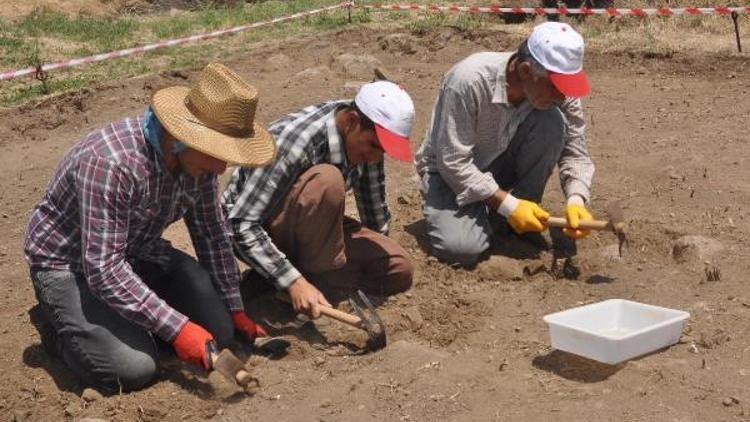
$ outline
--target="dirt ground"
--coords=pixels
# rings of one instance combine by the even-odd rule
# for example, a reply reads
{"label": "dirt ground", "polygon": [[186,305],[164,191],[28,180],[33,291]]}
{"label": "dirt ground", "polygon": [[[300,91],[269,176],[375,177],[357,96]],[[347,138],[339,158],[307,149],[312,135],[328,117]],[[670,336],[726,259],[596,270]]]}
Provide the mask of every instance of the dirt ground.
{"label": "dirt ground", "polygon": [[[747,118],[750,113],[748,56],[679,53],[667,58],[629,54],[605,54],[589,49],[586,61],[594,91],[585,101],[590,149],[597,165],[592,209],[600,217],[608,200],[622,200],[631,224],[631,246],[622,260],[613,253],[616,241],[610,233],[596,233],[579,244],[577,262],[582,274],[576,280],[556,279],[546,271],[525,277],[522,268],[551,267],[551,256],[494,256],[474,270],[455,269],[432,260],[419,245],[423,235],[417,181],[412,167],[388,161],[389,199],[394,215],[391,234],[412,254],[417,271],[412,291],[387,300],[379,309],[388,329],[389,347],[377,353],[361,353],[365,335],[322,319],[300,332],[282,331],[292,343],[289,354],[276,360],[252,355],[248,361],[263,387],[250,398],[215,375],[208,376],[167,356],[155,384],[142,391],[85,401],[82,388],[60,362],[44,353],[27,313],[35,302],[21,248],[27,213],[38,200],[60,156],[77,138],[112,120],[141,113],[151,93],[160,87],[188,83],[196,71],[176,72],[123,81],[13,109],[0,110],[0,319],[0,361],[5,381],[0,384],[0,413],[5,420],[79,420],[88,416],[113,421],[147,420],[420,421],[750,421],[750,295],[747,277],[750,190]],[[266,122],[296,108],[327,99],[352,97],[354,82],[365,79],[347,74],[336,59],[343,53],[374,55],[389,74],[411,92],[418,111],[413,143],[420,144],[442,74],[457,61],[474,51],[511,49],[520,37],[500,29],[469,33],[450,28],[420,34],[363,29],[266,43],[228,63],[261,91],[260,119]],[[543,316],[548,313],[609,298],[623,298],[690,311],[691,316],[680,342],[668,349],[615,366],[604,365],[551,349]],[[259,317],[288,318],[268,296],[246,299],[251,312]],[[718,243],[711,248],[672,253],[676,239],[686,235],[704,236]],[[557,215],[562,212],[562,195],[554,175],[543,204]],[[189,248],[183,228],[168,231],[175,244]],[[720,281],[706,281],[706,266],[720,269]]]}

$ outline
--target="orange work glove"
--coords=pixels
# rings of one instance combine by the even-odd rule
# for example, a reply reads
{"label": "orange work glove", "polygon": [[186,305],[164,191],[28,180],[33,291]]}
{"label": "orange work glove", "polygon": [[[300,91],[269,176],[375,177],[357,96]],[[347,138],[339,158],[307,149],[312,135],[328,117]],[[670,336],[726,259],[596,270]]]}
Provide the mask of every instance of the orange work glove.
{"label": "orange work glove", "polygon": [[566,208],[566,213],[567,223],[572,228],[563,228],[563,233],[567,236],[573,239],[580,239],[589,235],[590,230],[586,229],[579,229],[579,222],[583,220],[593,220],[593,216],[586,208],[581,197],[577,195],[573,195],[568,201]]}
{"label": "orange work glove", "polygon": [[535,203],[527,200],[519,199],[508,193],[498,209],[497,212],[506,217],[508,223],[516,233],[520,234],[528,232],[542,232],[546,227],[546,222],[549,217],[549,213]]}
{"label": "orange work glove", "polygon": [[200,325],[188,321],[179,332],[172,342],[174,348],[179,359],[191,362],[197,365],[202,365],[206,370],[209,366],[206,344],[210,341],[214,340],[213,336]]}
{"label": "orange work glove", "polygon": [[236,311],[231,314],[235,329],[241,332],[252,345],[255,338],[258,337],[264,337],[269,336],[261,326],[257,324],[242,311]]}

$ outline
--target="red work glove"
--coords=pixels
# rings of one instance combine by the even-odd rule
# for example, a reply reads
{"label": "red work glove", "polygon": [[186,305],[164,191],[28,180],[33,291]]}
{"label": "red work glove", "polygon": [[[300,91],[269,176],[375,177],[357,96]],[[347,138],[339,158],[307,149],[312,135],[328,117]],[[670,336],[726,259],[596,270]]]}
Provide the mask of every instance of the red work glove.
{"label": "red work glove", "polygon": [[188,321],[183,327],[174,339],[172,344],[179,359],[201,365],[208,370],[209,367],[206,344],[214,339],[212,335],[201,326]]}
{"label": "red work glove", "polygon": [[234,325],[234,327],[247,337],[248,341],[253,344],[255,338],[268,336],[265,330],[259,325],[258,325],[242,311],[235,311],[231,315]]}

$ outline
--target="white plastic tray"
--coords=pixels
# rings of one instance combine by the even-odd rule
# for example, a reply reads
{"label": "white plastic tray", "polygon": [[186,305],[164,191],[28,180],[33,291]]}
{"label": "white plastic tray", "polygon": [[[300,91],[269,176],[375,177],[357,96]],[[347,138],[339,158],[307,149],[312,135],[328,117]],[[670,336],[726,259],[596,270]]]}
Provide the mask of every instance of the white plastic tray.
{"label": "white plastic tray", "polygon": [[543,321],[548,322],[552,347],[605,363],[614,364],[672,345],[678,341],[682,332],[684,321],[691,316],[687,312],[620,299],[612,299],[551,314],[545,316]]}

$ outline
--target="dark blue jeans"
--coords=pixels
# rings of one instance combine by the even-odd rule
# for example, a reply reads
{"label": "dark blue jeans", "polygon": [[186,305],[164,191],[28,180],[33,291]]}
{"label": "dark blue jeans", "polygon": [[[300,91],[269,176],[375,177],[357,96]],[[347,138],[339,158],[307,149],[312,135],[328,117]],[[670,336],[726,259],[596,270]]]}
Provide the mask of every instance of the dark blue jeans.
{"label": "dark blue jeans", "polygon": [[[149,332],[122,317],[91,293],[83,274],[67,271],[31,269],[31,278],[41,310],[41,315],[50,332],[42,333],[42,337],[52,341],[55,352],[82,381],[106,393],[139,389],[145,386],[155,377],[158,359],[158,350],[155,340]],[[134,269],[156,294],[177,310],[210,332],[221,346],[227,346],[233,339],[234,329],[229,312],[216,290],[206,270],[192,257],[174,248],[172,260],[165,268],[152,263],[138,262],[132,264]]]}

